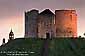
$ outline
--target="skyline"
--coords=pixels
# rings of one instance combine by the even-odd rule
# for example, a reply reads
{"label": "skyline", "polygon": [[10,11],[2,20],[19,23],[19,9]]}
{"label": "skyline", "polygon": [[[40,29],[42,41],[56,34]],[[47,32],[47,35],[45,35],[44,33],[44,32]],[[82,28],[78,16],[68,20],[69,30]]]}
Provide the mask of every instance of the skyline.
{"label": "skyline", "polygon": [[1,25],[0,30],[0,44],[2,44],[2,39],[5,38],[6,38],[6,43],[7,41],[7,40],[9,37],[8,36],[11,29],[11,27],[14,33],[15,38],[23,37],[24,35],[24,12],[27,11],[28,11],[33,8],[38,9],[40,11],[41,11],[46,8],[50,8],[54,13],[54,10],[59,9],[76,9],[77,10],[78,24],[76,25],[78,25],[77,29],[78,27],[78,36],[81,35],[82,37],[85,30],[85,26],[82,24],[85,24],[84,20],[85,21],[84,17],[85,19],[85,10],[84,12],[85,8],[84,9],[85,2],[84,4],[85,0],[81,0],[80,2],[80,0],[76,1],[76,0],[75,1],[73,0],[69,1],[71,0],[34,0],[36,1],[32,0],[0,0],[0,27]]}

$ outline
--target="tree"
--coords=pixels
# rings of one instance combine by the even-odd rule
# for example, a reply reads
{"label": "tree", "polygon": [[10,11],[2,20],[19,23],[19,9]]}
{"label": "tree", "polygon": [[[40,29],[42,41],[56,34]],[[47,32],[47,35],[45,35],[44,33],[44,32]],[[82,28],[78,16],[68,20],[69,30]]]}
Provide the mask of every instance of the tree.
{"label": "tree", "polygon": [[78,37],[81,38],[81,36]]}
{"label": "tree", "polygon": [[85,32],[83,35],[85,36]]}

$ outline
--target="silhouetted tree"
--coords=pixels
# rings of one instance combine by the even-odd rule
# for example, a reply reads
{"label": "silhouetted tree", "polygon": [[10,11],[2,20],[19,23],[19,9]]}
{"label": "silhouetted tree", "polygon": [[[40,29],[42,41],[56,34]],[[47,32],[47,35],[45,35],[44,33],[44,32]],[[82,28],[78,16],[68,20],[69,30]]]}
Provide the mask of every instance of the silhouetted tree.
{"label": "silhouetted tree", "polygon": [[85,36],[85,32],[83,35]]}
{"label": "silhouetted tree", "polygon": [[81,38],[81,36],[78,37]]}

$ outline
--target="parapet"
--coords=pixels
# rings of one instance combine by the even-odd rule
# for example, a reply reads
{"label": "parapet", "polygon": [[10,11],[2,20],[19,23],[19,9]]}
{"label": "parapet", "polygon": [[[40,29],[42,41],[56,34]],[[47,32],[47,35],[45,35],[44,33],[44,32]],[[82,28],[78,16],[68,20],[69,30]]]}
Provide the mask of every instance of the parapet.
{"label": "parapet", "polygon": [[26,12],[25,10],[25,13],[36,12],[37,12],[38,14],[39,10],[33,9],[31,10]]}
{"label": "parapet", "polygon": [[76,10],[55,10],[55,13],[67,12],[72,13],[76,13]]}

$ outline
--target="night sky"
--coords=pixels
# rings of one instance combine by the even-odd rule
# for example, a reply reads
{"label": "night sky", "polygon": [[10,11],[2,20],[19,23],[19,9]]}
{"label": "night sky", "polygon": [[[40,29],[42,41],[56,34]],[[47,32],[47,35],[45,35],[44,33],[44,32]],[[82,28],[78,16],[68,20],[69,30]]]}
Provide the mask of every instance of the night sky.
{"label": "night sky", "polygon": [[59,9],[76,9],[77,10],[78,20],[78,37],[79,35],[83,36],[83,34],[85,31],[85,18],[84,20],[85,16],[85,6],[84,8],[85,4],[85,0],[0,0],[0,46],[2,42],[3,37],[4,38],[6,38],[6,42],[7,42],[9,31],[10,33],[11,28],[12,28],[15,35],[15,38],[23,37],[24,35],[24,12],[29,10],[32,9],[36,8],[37,9],[41,11],[46,8],[50,8],[54,13],[54,10]]}

